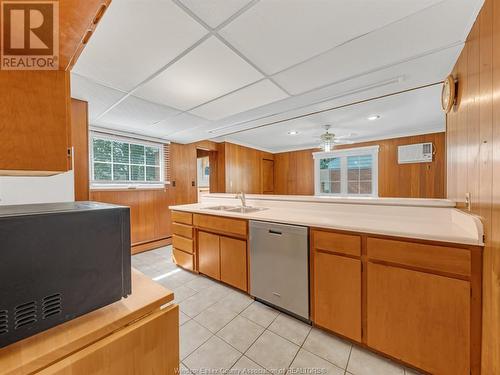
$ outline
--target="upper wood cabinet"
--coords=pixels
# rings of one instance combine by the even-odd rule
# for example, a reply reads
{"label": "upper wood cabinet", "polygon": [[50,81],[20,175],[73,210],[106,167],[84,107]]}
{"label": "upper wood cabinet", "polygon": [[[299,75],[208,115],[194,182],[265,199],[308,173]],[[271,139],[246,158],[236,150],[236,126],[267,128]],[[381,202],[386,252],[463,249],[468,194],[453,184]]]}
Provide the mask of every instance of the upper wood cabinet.
{"label": "upper wood cabinet", "polygon": [[71,145],[71,101],[69,72],[111,1],[107,0],[66,0],[59,2],[60,22],[59,26],[60,42],[59,71],[17,71],[1,70],[0,75],[0,136],[2,143],[0,150],[0,175],[49,175],[61,173],[71,169],[70,149]]}
{"label": "upper wood cabinet", "polygon": [[71,70],[86,45],[111,2],[111,0],[87,0],[83,1],[75,0],[65,0],[59,2],[60,20],[60,55],[59,62],[60,70]]}
{"label": "upper wood cabinet", "polygon": [[69,72],[59,71],[0,71],[0,137],[2,144],[0,151],[0,175],[28,175],[39,174],[46,175],[55,174],[67,171],[70,167],[69,149],[70,145],[70,115],[71,109]]}

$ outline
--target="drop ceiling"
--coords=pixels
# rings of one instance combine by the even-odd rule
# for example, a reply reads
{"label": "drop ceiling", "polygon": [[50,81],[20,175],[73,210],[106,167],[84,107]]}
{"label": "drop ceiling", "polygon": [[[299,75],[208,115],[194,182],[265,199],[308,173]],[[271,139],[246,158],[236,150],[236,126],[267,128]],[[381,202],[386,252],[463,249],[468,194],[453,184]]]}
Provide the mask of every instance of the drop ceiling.
{"label": "drop ceiling", "polygon": [[[205,139],[228,140],[275,152],[314,145],[324,122],[332,122],[344,133],[357,133],[355,141],[444,130],[444,118],[438,109],[439,97],[438,86],[427,88],[339,111],[328,111],[319,116],[303,115],[442,81],[451,70],[482,4],[482,0],[223,0],[114,0],[72,72],[72,96],[89,102],[89,119],[92,126],[117,130],[184,143]],[[366,111],[385,114],[375,128],[365,127]],[[286,134],[290,126],[301,132],[292,139]],[[285,120],[302,115],[298,120]]]}

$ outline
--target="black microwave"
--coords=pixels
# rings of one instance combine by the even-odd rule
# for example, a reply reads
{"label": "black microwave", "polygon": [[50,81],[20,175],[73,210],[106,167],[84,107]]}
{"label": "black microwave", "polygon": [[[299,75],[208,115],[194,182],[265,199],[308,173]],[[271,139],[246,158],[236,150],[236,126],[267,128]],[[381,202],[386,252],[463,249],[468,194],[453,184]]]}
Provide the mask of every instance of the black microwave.
{"label": "black microwave", "polygon": [[92,202],[73,202],[66,203],[0,206],[0,348],[117,301],[131,293],[130,212],[128,207]]}

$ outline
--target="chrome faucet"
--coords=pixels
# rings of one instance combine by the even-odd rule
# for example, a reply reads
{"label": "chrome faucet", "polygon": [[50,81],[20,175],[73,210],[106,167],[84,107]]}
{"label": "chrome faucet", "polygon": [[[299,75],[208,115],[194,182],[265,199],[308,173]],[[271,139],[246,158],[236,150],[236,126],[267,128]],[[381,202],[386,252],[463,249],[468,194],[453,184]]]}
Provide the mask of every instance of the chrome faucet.
{"label": "chrome faucet", "polygon": [[238,199],[238,197],[241,201],[242,207],[246,207],[246,200],[245,193],[243,192],[241,192],[236,194],[235,199]]}

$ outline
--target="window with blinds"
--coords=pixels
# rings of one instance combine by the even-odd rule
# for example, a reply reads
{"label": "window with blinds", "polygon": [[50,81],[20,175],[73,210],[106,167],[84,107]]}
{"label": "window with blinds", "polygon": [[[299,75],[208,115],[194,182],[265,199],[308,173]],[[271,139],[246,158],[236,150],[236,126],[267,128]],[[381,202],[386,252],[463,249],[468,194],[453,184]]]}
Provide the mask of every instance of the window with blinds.
{"label": "window with blinds", "polygon": [[93,185],[118,185],[122,186],[139,185],[153,185],[164,184],[167,171],[165,160],[165,145],[160,143],[156,143],[99,134],[96,133],[91,135],[91,179]]}
{"label": "window with blinds", "polygon": [[314,154],[315,164],[315,189],[316,195],[362,196],[378,196],[378,146],[373,147],[368,147],[338,150],[331,152],[320,152]]}

